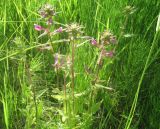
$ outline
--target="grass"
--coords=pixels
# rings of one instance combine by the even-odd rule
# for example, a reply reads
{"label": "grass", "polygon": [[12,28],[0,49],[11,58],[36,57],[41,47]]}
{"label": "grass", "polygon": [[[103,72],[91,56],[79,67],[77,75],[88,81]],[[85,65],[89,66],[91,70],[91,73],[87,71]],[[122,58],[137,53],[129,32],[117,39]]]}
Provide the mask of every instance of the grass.
{"label": "grass", "polygon": [[[156,27],[160,10],[160,2],[156,0],[148,1],[130,0],[121,0],[117,1],[105,0],[65,0],[61,1],[51,0],[32,1],[28,0],[1,0],[0,3],[0,89],[0,129],[29,129],[33,128],[42,129],[57,129],[61,128],[68,129],[90,129],[94,128],[101,129],[159,129],[160,105],[159,85],[160,65],[159,59],[160,53],[160,31],[156,31]],[[47,38],[37,39],[39,34],[34,29],[34,24],[45,24],[39,20],[37,11],[45,2],[55,5],[59,14],[55,18],[56,21],[63,24],[78,22],[85,26],[84,30],[87,35],[95,37],[98,41],[103,30],[110,29],[117,36],[118,44],[115,49],[116,53],[112,60],[105,60],[105,65],[98,74],[99,78],[97,86],[90,83],[93,79],[92,76],[86,75],[85,71],[85,67],[89,66],[94,68],[94,64],[97,58],[98,51],[86,43],[75,49],[74,58],[74,68],[75,72],[74,84],[74,103],[72,100],[71,84],[70,77],[66,77],[66,96],[64,96],[63,85],[64,73],[60,70],[57,74],[52,66],[53,62],[52,52],[42,52],[37,49],[47,41]],[[60,35],[53,38],[52,45],[55,52],[60,52],[64,54],[71,54],[71,47],[66,43],[57,43],[58,40],[66,37],[66,35]],[[135,6],[133,14],[127,14],[123,11],[127,5]],[[60,26],[58,23],[55,28]],[[77,42],[79,45],[81,42]]]}

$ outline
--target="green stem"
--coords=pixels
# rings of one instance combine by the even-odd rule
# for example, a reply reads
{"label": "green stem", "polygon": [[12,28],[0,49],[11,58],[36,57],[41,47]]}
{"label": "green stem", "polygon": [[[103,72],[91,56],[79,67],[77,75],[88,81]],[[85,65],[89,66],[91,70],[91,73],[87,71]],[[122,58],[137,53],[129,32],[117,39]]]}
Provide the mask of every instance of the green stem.
{"label": "green stem", "polygon": [[36,118],[36,124],[38,121],[38,111],[36,97],[36,92],[35,87],[36,86],[32,85],[32,80],[30,70],[28,65],[27,63],[26,68],[27,72],[29,81],[29,85],[32,87],[33,95],[33,99],[35,107],[35,111],[36,115],[35,114]]}
{"label": "green stem", "polygon": [[156,33],[156,34],[153,41],[152,46],[151,46],[149,54],[145,64],[145,66],[142,73],[141,77],[139,81],[137,90],[134,98],[130,112],[125,126],[125,129],[129,129],[134,115],[136,108],[138,99],[141,86],[145,73],[148,67],[151,56],[154,49],[155,43],[156,45],[156,40],[158,33]]}
{"label": "green stem", "polygon": [[66,72],[64,72],[64,109],[66,114],[67,112],[67,100],[66,93],[67,95],[66,90]]}
{"label": "green stem", "polygon": [[73,112],[74,110],[74,81],[75,83],[74,78],[74,56],[75,52],[74,41],[71,42],[72,48],[72,62],[71,69],[72,83],[72,92],[73,106]]}
{"label": "green stem", "polygon": [[[95,70],[95,78],[92,82],[94,83],[91,85],[95,85],[98,79],[101,66],[100,66],[99,62],[103,61],[102,60],[101,55],[102,57],[101,53],[98,58],[97,65],[96,63]],[[91,90],[90,103],[90,107],[91,107],[92,107],[92,104],[94,100],[93,99],[93,90]],[[90,112],[92,115],[92,111],[91,108],[90,108]]]}

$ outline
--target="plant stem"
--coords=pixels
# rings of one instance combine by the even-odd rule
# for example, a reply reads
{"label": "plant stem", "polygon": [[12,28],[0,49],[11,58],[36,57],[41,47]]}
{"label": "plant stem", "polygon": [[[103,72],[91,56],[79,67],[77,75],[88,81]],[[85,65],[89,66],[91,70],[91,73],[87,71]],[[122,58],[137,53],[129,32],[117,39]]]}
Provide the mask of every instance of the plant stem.
{"label": "plant stem", "polygon": [[74,109],[74,54],[75,52],[74,41],[71,42],[72,48],[72,62],[71,69],[72,83],[72,92],[73,106],[73,111]]}
{"label": "plant stem", "polygon": [[[101,67],[103,66],[103,63],[101,63],[103,60],[102,60],[102,53],[101,52],[98,58],[98,59],[95,67],[95,78],[93,79],[93,81],[92,81],[92,85],[95,85],[97,82],[99,78],[99,73],[100,73]],[[92,114],[92,103],[93,103],[94,99],[93,99],[93,90],[91,90],[91,95],[90,95],[90,107],[91,107],[90,109],[90,112]],[[101,65],[102,65],[102,66]]]}
{"label": "plant stem", "polygon": [[66,72],[64,72],[64,108],[66,114],[67,112],[67,103],[66,90]]}
{"label": "plant stem", "polygon": [[27,72],[29,81],[29,85],[31,86],[33,93],[33,99],[35,107],[35,111],[36,115],[35,113],[36,121],[37,123],[38,121],[38,110],[37,106],[36,95],[35,87],[36,86],[32,85],[32,80],[30,71],[29,66],[27,63],[26,68]]}

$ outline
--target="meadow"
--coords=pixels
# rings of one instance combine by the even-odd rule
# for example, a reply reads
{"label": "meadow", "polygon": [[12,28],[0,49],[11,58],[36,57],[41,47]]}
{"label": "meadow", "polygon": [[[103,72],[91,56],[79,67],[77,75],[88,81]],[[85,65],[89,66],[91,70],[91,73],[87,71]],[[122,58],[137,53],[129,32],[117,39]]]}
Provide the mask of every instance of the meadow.
{"label": "meadow", "polygon": [[160,129],[160,55],[160,0],[39,0],[0,0],[0,129]]}

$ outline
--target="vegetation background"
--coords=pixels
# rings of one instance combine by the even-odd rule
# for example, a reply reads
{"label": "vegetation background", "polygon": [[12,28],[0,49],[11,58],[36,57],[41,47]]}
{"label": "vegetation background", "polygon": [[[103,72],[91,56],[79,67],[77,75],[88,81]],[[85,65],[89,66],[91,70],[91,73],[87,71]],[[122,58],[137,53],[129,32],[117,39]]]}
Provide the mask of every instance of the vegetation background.
{"label": "vegetation background", "polygon": [[[1,0],[0,3],[0,129],[33,129],[31,128],[43,129],[77,128],[86,129],[160,129],[160,78],[160,33],[156,29],[158,18],[160,11],[160,0],[39,0]],[[64,24],[74,22],[78,22],[85,26],[85,33],[98,39],[100,33],[108,27],[118,37],[118,44],[116,48],[116,54],[113,61],[105,66],[100,75],[102,80],[106,80],[104,86],[113,88],[115,92],[107,91],[102,87],[101,92],[94,93],[95,99],[93,109],[94,113],[89,112],[82,103],[88,102],[88,96],[83,96],[78,98],[75,106],[77,114],[74,118],[67,122],[63,122],[63,112],[58,110],[59,104],[56,99],[49,96],[58,92],[54,84],[56,77],[53,67],[50,65],[53,63],[50,53],[42,53],[35,49],[38,34],[34,29],[34,24],[39,22],[39,16],[36,11],[45,3],[49,3],[55,6],[57,11],[61,12],[54,18],[59,22]],[[78,49],[78,53],[75,68],[78,74],[76,77],[76,85],[75,89],[77,93],[87,90],[89,83],[88,79],[83,74],[83,66],[89,63],[94,55],[94,51],[91,46],[87,45],[82,48]],[[68,52],[68,45],[59,44],[55,46],[55,50],[64,53]],[[133,13],[129,14],[123,13],[126,6],[134,7]],[[38,114],[35,113],[34,102],[34,90],[36,90],[36,94]],[[29,76],[31,76],[32,83],[35,87],[35,89],[29,86]],[[33,75],[27,75],[27,64],[30,69]],[[63,37],[64,35],[55,37],[55,40]],[[55,114],[56,109],[61,115]],[[42,44],[46,39],[40,41]],[[38,119],[36,121],[36,114]]]}

